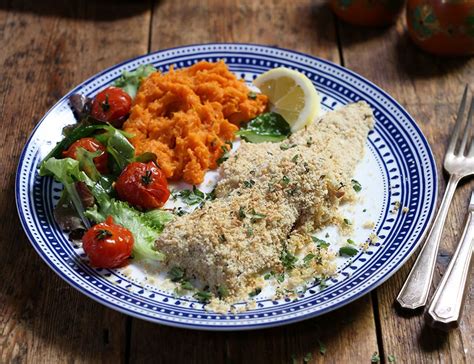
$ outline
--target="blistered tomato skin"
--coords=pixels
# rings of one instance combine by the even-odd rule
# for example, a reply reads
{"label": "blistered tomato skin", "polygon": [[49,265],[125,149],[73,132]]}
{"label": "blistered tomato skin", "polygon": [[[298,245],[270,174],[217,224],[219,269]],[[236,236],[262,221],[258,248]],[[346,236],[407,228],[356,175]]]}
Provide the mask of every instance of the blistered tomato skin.
{"label": "blistered tomato skin", "polygon": [[90,152],[94,152],[99,151],[103,153],[97,157],[93,159],[95,165],[99,173],[105,174],[108,173],[108,155],[104,146],[95,139],[90,137],[86,137],[78,140],[71,145],[67,150],[63,152],[63,157],[68,157],[73,159],[77,159],[76,156],[77,149],[81,147]]}
{"label": "blistered tomato skin", "polygon": [[91,115],[94,118],[102,121],[109,122],[116,127],[121,127],[116,123],[122,124],[126,117],[129,115],[131,107],[132,99],[126,92],[119,88],[111,86],[97,94],[92,102]]}
{"label": "blistered tomato skin", "polygon": [[132,162],[122,172],[116,182],[115,187],[117,193],[120,199],[128,202],[134,206],[145,210],[158,208],[163,206],[169,198],[170,193],[167,186],[167,181],[163,173],[154,162],[143,163],[139,162]]}
{"label": "blistered tomato skin", "polygon": [[122,266],[126,263],[131,254],[133,248],[134,240],[132,233],[127,229],[119,225],[114,223],[113,219],[110,215],[105,222],[95,225],[86,232],[82,238],[83,248],[88,257],[92,266],[99,268],[114,268]]}

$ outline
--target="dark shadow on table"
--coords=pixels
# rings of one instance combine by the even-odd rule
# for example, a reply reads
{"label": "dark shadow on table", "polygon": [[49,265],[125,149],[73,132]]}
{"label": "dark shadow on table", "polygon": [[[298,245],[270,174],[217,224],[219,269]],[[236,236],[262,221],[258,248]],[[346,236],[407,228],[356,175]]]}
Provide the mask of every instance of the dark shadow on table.
{"label": "dark shadow on table", "polygon": [[87,20],[106,21],[110,21],[116,19],[130,17],[150,10],[152,5],[152,0],[62,0],[58,1],[50,0],[39,0],[17,1],[0,0],[0,9],[8,11],[9,10],[19,13],[31,13],[43,16],[53,16],[61,18],[74,18]]}
{"label": "dark shadow on table", "polygon": [[[395,60],[398,67],[399,67],[411,77],[416,78],[432,78],[438,76],[445,75],[456,71],[464,66],[472,58],[468,56],[459,56],[455,57],[443,56],[439,56],[428,53],[418,48],[411,40],[406,32],[398,37],[396,45]],[[460,83],[460,92],[463,86],[462,83]]]}

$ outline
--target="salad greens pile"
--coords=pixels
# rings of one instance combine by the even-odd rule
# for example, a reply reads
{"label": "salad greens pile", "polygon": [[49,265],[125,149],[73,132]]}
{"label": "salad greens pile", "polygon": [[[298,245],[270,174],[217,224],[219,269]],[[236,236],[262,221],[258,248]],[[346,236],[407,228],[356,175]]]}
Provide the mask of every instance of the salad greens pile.
{"label": "salad greens pile", "polygon": [[[46,157],[40,165],[40,176],[52,176],[57,181],[64,185],[61,199],[56,208],[62,211],[74,211],[82,222],[82,229],[90,227],[89,220],[95,223],[104,222],[108,216],[112,216],[115,223],[119,224],[130,230],[134,237],[133,258],[163,260],[165,255],[154,249],[154,242],[162,231],[165,224],[171,220],[173,215],[168,212],[158,209],[145,212],[139,211],[127,203],[116,199],[113,184],[123,169],[130,163],[135,161],[146,162],[157,159],[153,153],[145,153],[136,157],[134,147],[128,140],[130,135],[114,127],[108,123],[100,122],[86,115],[81,118],[78,123],[63,130],[64,137]],[[80,139],[92,136],[104,146],[109,156],[109,168],[110,174],[101,174],[97,169],[93,160],[100,152],[90,152],[83,148],[77,148],[76,159],[68,158],[62,158],[62,152],[66,150],[75,142]],[[139,67],[135,72],[125,72],[114,84],[121,88],[134,97],[141,81],[152,72],[156,71],[154,67],[149,65]],[[78,184],[83,184],[90,195],[90,205],[85,206],[84,197],[78,192]],[[60,225],[65,226],[69,225],[63,219],[71,219],[71,215],[58,213],[56,216]]]}

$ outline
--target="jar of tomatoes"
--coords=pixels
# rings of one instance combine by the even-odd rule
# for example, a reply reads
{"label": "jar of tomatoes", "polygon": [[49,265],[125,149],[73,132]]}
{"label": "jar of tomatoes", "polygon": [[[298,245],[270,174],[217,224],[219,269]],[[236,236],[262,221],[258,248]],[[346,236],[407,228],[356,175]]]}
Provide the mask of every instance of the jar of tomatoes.
{"label": "jar of tomatoes", "polygon": [[394,22],[402,10],[405,0],[330,0],[329,3],[333,11],[338,17],[347,22],[355,25],[370,26],[381,26],[390,24]]}
{"label": "jar of tomatoes", "polygon": [[419,47],[428,52],[441,55],[470,55],[474,54],[474,0],[408,0],[407,9],[407,21],[408,31],[412,39]]}

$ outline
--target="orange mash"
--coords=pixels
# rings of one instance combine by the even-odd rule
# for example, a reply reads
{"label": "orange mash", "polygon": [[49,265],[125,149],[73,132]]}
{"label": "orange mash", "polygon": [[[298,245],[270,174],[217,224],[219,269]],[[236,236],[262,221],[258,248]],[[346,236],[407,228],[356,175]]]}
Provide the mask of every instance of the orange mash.
{"label": "orange mash", "polygon": [[188,68],[177,70],[171,69],[166,75],[158,72],[152,74],[142,82],[132,106],[130,117],[124,124],[124,130],[134,135],[131,140],[137,154],[152,152],[157,155],[159,165],[167,178],[174,180],[183,180],[192,184],[202,183],[206,170],[217,168],[217,161],[230,146],[225,142],[235,139],[234,133],[242,122],[246,122],[265,111],[269,99],[263,94],[249,94],[250,90],[242,80],[238,80],[234,74],[230,72],[224,62],[211,63],[203,61]]}

